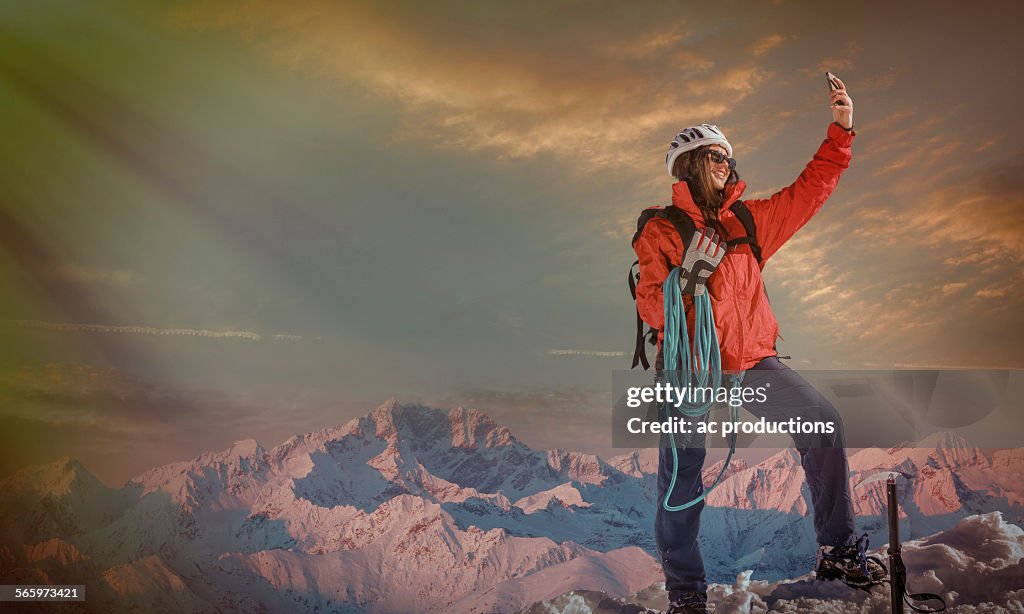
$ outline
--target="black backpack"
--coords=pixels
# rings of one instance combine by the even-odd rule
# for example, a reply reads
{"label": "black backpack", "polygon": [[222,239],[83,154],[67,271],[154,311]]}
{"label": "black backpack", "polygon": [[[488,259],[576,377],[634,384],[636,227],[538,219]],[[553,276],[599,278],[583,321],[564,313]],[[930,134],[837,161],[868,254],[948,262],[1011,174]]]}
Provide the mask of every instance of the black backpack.
{"label": "black backpack", "polygon": [[[636,231],[632,240],[634,247],[648,221],[657,216],[668,220],[674,226],[680,237],[684,246],[690,241],[696,229],[693,219],[680,208],[671,205],[666,207],[653,207],[645,209],[639,217]],[[736,201],[730,208],[744,227],[747,236],[727,240],[726,244],[731,247],[741,244],[749,244],[752,252],[759,265],[762,263],[761,249],[756,238],[756,226],[752,215],[743,201]],[[649,369],[650,365],[647,358],[644,340],[646,336],[650,344],[656,345],[659,331],[651,327],[645,336],[643,330],[644,324],[637,307],[636,314],[636,343],[631,368],[635,368],[638,364],[642,364],[644,370]],[[636,285],[640,278],[638,266],[639,262],[637,259],[630,267],[628,281],[630,292],[635,304],[636,298]]]}

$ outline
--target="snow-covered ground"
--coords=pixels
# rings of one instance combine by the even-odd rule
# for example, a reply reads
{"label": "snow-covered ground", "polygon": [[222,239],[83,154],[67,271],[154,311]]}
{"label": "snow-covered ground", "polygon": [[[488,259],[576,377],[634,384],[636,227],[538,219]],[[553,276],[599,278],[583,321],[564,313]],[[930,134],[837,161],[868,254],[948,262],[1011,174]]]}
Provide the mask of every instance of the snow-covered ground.
{"label": "snow-covered ground", "polygon": [[[949,530],[904,544],[904,559],[907,565],[911,591],[937,594],[943,598],[950,614],[1011,613],[1024,612],[1024,531],[1018,526],[1007,523],[999,512],[966,517]],[[889,585],[875,586],[870,592],[850,588],[838,582],[816,581],[811,574],[796,578],[773,582],[751,580],[751,570],[740,572],[733,584],[714,584],[709,589],[709,606],[715,614],[760,614],[771,612],[888,614],[890,610]],[[662,582],[624,598],[594,591],[574,591],[532,604],[521,611],[525,614],[633,614],[660,611],[667,606],[667,597]],[[932,601],[917,604],[926,607],[937,607],[939,603]]]}

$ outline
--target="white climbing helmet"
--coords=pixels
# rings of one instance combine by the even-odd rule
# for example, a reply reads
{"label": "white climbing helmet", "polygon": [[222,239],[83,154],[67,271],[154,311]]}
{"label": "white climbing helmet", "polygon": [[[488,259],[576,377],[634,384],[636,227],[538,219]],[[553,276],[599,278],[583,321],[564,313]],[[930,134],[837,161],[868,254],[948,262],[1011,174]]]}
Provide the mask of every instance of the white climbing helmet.
{"label": "white climbing helmet", "polygon": [[666,165],[668,173],[674,177],[672,173],[674,162],[680,154],[706,145],[717,144],[725,148],[729,157],[733,156],[733,149],[723,133],[717,126],[709,124],[699,124],[701,125],[686,128],[677,134],[671,143],[666,156]]}

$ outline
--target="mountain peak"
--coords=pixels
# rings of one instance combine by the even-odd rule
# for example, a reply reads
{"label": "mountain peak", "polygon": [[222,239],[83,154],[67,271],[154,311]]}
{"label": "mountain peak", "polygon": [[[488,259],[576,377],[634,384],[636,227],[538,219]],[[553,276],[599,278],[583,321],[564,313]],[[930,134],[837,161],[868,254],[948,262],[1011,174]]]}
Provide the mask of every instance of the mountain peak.
{"label": "mountain peak", "polygon": [[936,433],[925,438],[921,443],[921,447],[949,450],[965,450],[971,447],[967,440],[958,433],[950,431],[945,431]]}
{"label": "mountain peak", "polygon": [[497,447],[511,444],[516,440],[508,428],[499,424],[484,412],[474,408],[456,407],[446,413],[442,410],[418,405],[403,405],[392,397],[372,410],[363,420],[373,425],[375,437],[390,441],[399,439],[420,440],[432,437],[440,437],[447,433],[451,439],[451,446],[455,448]]}
{"label": "mountain peak", "polygon": [[370,412],[369,417],[376,427],[376,434],[378,438],[387,439],[394,438],[397,434],[397,429],[395,418],[403,409],[395,397],[391,397],[386,401],[377,407]]}
{"label": "mountain peak", "polygon": [[473,408],[456,407],[448,412],[448,417],[453,447],[466,448],[475,447],[482,443],[486,447],[497,447],[511,444],[515,439],[508,428],[500,425],[485,413]]}
{"label": "mountain peak", "polygon": [[958,433],[945,431],[932,434],[910,445],[886,449],[866,448],[850,456],[850,466],[855,470],[865,471],[870,470],[894,470],[900,468],[906,471],[932,464],[947,465],[957,468],[968,466],[984,466],[991,463],[990,453],[974,447]]}
{"label": "mountain peak", "polygon": [[67,494],[73,489],[105,490],[106,489],[82,464],[66,455],[56,459],[50,463],[24,467],[2,483],[18,485],[41,494],[46,494],[60,496]]}
{"label": "mountain peak", "polygon": [[611,458],[607,461],[609,465],[622,472],[633,477],[641,477],[645,474],[657,474],[659,462],[659,448],[640,448]]}
{"label": "mountain peak", "polygon": [[596,455],[574,451],[550,449],[547,457],[548,465],[558,473],[578,482],[600,484],[607,478],[601,467],[605,464]]}
{"label": "mountain peak", "polygon": [[234,442],[227,452],[230,456],[248,457],[261,452],[264,451],[262,447],[255,439],[249,438],[248,438]]}
{"label": "mountain peak", "polygon": [[931,455],[937,462],[954,467],[975,466],[981,466],[988,465],[991,460],[988,454],[984,451],[974,447],[957,432],[948,432],[938,433],[930,437],[926,441],[933,442],[933,451]]}
{"label": "mountain peak", "polygon": [[194,466],[208,466],[224,464],[232,465],[243,459],[257,460],[267,452],[255,439],[248,438],[233,442],[229,448],[219,452],[206,452],[195,458],[191,464]]}

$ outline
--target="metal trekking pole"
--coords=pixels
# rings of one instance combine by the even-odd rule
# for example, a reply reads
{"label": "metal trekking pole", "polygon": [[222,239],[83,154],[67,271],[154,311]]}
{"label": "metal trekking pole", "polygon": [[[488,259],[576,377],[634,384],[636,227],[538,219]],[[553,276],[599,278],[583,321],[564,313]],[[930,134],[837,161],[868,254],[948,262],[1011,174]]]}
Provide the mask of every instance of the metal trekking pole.
{"label": "metal trekking pole", "polygon": [[896,483],[894,474],[890,474],[886,481],[889,539],[888,553],[890,574],[890,584],[891,610],[892,614],[904,614],[903,600],[904,590],[902,569],[901,546],[899,536],[899,515]]}

